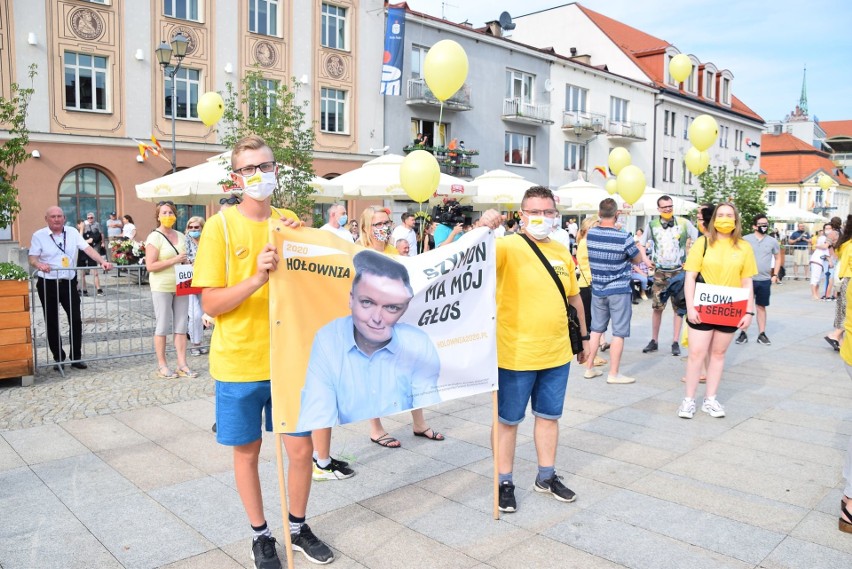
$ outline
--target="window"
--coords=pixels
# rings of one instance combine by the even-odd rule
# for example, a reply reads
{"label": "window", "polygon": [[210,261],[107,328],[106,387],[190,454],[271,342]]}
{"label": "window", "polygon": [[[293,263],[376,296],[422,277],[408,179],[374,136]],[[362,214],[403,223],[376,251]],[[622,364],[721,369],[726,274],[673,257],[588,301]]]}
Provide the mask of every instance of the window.
{"label": "window", "polygon": [[422,133],[426,139],[425,146],[442,147],[446,147],[449,139],[449,125],[446,123],[440,123],[430,120],[412,118],[410,123],[411,127],[411,138],[412,144],[416,140],[418,133]]}
{"label": "window", "polygon": [[693,184],[693,175],[686,166],[685,161],[681,160],[682,172],[682,179],[684,184],[691,185]]}
{"label": "window", "polygon": [[693,64],[693,68],[691,72],[686,81],[685,87],[687,91],[691,93],[695,93],[696,89],[696,69],[697,65]]}
{"label": "window", "polygon": [[249,114],[256,117],[262,115],[269,118],[273,107],[277,104],[277,95],[280,81],[268,79],[260,79],[253,84],[253,93],[249,101]]}
{"label": "window", "polygon": [[735,150],[739,151],[743,151],[743,143],[744,131],[735,128]]}
{"label": "window", "polygon": [[565,142],[565,147],[564,170],[574,170],[585,171],[586,167],[586,145],[569,142]]}
{"label": "window", "polygon": [[774,190],[767,190],[766,195],[766,200],[768,205],[775,205],[776,201],[776,191]]}
{"label": "window", "polygon": [[342,90],[327,88],[321,88],[321,94],[320,127],[322,132],[345,134],[347,131],[347,121],[346,104],[347,92]]}
{"label": "window", "polygon": [[731,81],[727,78],[722,78],[721,85],[721,102],[725,104],[730,104],[730,85]]}
{"label": "window", "polygon": [[59,188],[59,205],[67,217],[67,224],[76,226],[78,220],[85,219],[87,212],[93,212],[104,232],[109,213],[116,210],[116,195],[114,186],[104,172],[98,169],[89,167],[83,167],[71,171],[61,180]]}
{"label": "window", "polygon": [[788,204],[796,204],[798,201],[798,192],[795,190],[788,190],[787,201]]}
{"label": "window", "polygon": [[506,70],[506,99],[512,99],[529,104],[533,103],[533,94],[534,76],[518,71]]}
{"label": "window", "polygon": [[665,112],[664,135],[671,136],[675,136],[675,132],[676,112],[667,110]]}
{"label": "window", "polygon": [[179,69],[173,80],[170,75],[173,71],[173,67],[167,67],[166,71],[165,92],[165,116],[172,117],[172,83],[174,79],[176,87],[176,112],[175,117],[179,119],[198,119],[197,106],[200,88],[200,70],[185,68]]}
{"label": "window", "polygon": [[572,111],[585,112],[587,109],[588,90],[583,88],[568,84],[566,87],[566,96],[565,111]]}
{"label": "window", "polygon": [[65,88],[65,108],[70,110],[93,111],[108,111],[107,94],[107,57],[65,51],[64,56]]}
{"label": "window", "polygon": [[163,14],[169,17],[186,20],[199,21],[198,10],[198,0],[164,0],[164,5]]}
{"label": "window", "polygon": [[507,164],[520,165],[532,165],[533,161],[533,149],[534,137],[517,133],[505,132],[504,155],[504,161]]}
{"label": "window", "polygon": [[273,36],[278,36],[278,0],[249,0],[249,31],[255,33]]}
{"label": "window", "polygon": [[629,101],[615,97],[611,97],[610,120],[617,122],[624,122],[628,121]]}
{"label": "window", "polygon": [[824,190],[818,188],[815,192],[814,201],[814,205],[817,207],[821,207],[825,204],[823,204],[824,196]]}
{"label": "window", "polygon": [[669,163],[672,161],[668,158],[664,157],[663,159],[662,174],[662,181],[666,182],[672,181],[669,174]]}
{"label": "window", "polygon": [[684,119],[683,138],[684,140],[688,140],[688,129],[695,117],[687,116],[689,115],[684,115]]}
{"label": "window", "polygon": [[423,63],[428,52],[428,48],[421,46],[413,45],[411,55],[411,70],[412,78],[422,78]]}
{"label": "window", "polygon": [[710,71],[705,71],[705,80],[704,85],[705,89],[704,98],[713,100],[714,96],[714,86],[715,78],[714,73]]}
{"label": "window", "polygon": [[323,3],[322,8],[321,39],[321,45],[325,47],[343,50],[347,49],[346,40],[346,9],[341,7]]}
{"label": "window", "polygon": [[729,126],[719,126],[719,148],[728,148],[728,144]]}

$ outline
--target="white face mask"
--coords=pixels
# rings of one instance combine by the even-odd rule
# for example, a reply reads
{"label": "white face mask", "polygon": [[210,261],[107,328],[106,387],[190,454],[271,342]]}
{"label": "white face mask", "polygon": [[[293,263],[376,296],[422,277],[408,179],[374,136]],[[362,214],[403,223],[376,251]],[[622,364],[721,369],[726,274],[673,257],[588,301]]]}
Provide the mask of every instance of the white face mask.
{"label": "white face mask", "polygon": [[528,220],[524,226],[525,231],[532,237],[537,240],[543,240],[549,235],[553,227],[552,221],[544,216],[528,216]]}
{"label": "white face mask", "polygon": [[277,185],[277,177],[275,172],[270,172],[266,173],[258,170],[251,176],[247,177],[243,176],[244,186],[244,194],[256,201],[264,201],[272,195]]}

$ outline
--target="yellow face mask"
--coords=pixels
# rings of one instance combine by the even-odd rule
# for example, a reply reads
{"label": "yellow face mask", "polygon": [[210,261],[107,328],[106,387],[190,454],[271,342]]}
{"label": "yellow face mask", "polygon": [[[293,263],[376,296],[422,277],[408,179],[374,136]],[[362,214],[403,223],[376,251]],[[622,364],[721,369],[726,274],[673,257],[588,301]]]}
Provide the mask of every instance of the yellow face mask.
{"label": "yellow face mask", "polygon": [[730,218],[717,218],[714,222],[714,227],[718,232],[726,234],[730,233],[735,229],[736,223],[734,219]]}
{"label": "yellow face mask", "polygon": [[674,215],[673,212],[661,212],[660,215],[662,219],[668,220],[672,218],[673,218]]}
{"label": "yellow face mask", "polygon": [[160,221],[161,225],[167,228],[170,228],[174,226],[176,222],[176,217],[173,215],[167,214],[160,216]]}

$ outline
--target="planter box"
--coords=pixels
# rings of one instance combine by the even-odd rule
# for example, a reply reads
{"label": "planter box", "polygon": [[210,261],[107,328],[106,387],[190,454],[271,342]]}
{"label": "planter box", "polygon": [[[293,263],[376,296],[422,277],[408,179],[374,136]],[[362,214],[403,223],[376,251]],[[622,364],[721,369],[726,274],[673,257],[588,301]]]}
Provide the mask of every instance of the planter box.
{"label": "planter box", "polygon": [[0,281],[0,379],[16,378],[20,377],[23,386],[32,385],[34,369],[31,330],[29,285],[29,281]]}

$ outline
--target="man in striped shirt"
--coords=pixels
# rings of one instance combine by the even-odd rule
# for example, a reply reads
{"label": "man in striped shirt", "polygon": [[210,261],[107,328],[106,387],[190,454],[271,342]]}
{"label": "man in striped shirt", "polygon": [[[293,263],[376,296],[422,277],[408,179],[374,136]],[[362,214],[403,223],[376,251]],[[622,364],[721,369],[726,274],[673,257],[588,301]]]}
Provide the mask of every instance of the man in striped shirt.
{"label": "man in striped shirt", "polygon": [[[607,383],[616,384],[634,383],[635,379],[621,374],[619,368],[625,338],[630,336],[630,322],[632,314],[631,264],[641,262],[641,254],[636,245],[632,235],[615,228],[619,208],[613,198],[602,200],[599,207],[600,224],[590,229],[586,237],[592,278],[592,315],[590,351],[590,361],[594,360],[602,336],[612,321],[612,339],[610,349],[610,367]],[[602,371],[589,366],[583,377],[590,379],[602,375]]]}

